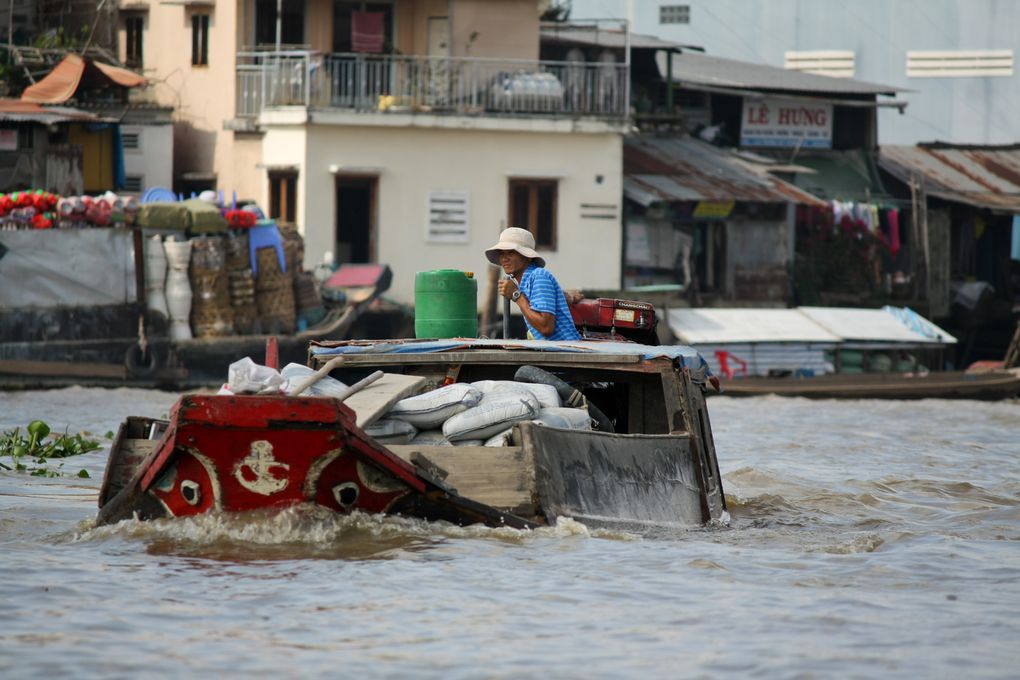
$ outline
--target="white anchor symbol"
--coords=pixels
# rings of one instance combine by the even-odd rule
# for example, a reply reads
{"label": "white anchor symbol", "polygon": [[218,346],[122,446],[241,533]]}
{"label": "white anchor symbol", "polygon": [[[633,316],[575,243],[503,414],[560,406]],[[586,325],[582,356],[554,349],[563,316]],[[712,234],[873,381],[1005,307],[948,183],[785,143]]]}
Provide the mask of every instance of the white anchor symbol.
{"label": "white anchor symbol", "polygon": [[263,495],[271,495],[279,492],[286,488],[289,482],[285,474],[289,471],[289,465],[275,460],[271,443],[264,440],[257,440],[251,443],[250,454],[237,464],[234,471],[235,478],[247,490]]}

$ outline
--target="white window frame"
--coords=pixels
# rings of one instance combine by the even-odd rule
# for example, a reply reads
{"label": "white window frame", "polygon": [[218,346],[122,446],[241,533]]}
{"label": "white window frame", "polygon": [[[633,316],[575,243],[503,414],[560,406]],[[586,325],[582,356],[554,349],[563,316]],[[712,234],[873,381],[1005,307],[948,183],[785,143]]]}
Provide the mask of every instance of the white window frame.
{"label": "white window frame", "polygon": [[991,49],[983,50],[906,51],[906,76],[915,78],[954,77],[1012,77],[1014,70],[1014,51],[1010,49]]}
{"label": "white window frame", "polygon": [[463,244],[470,242],[470,192],[466,190],[431,190],[426,192],[425,242],[430,243]]}

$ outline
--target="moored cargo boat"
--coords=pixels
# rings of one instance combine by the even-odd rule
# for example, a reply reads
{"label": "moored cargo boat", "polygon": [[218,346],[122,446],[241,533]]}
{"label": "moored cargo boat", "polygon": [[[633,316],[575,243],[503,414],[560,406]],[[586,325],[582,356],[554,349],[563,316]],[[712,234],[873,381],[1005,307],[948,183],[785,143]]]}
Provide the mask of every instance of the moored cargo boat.
{"label": "moored cargo boat", "polygon": [[[352,384],[381,368],[386,376],[345,403],[329,398],[276,396],[184,396],[172,411],[169,421],[129,418],[115,441],[100,496],[99,524],[136,516],[144,519],[315,503],[345,514],[354,510],[494,526],[533,527],[569,516],[590,525],[632,528],[667,525],[697,525],[725,518],[725,503],[704,395],[711,377],[703,358],[688,347],[647,347],[628,343],[459,340],[313,342],[308,364]],[[467,442],[382,443],[365,432],[401,397],[451,384],[546,374],[568,404],[585,410],[596,423],[593,429],[570,429],[525,419],[512,422],[502,447]]]}

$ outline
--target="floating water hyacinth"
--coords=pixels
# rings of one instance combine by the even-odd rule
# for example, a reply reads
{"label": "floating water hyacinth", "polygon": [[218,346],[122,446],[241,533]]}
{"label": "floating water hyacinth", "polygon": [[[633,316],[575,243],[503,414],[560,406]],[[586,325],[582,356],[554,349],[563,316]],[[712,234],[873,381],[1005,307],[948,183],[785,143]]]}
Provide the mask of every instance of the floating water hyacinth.
{"label": "floating water hyacinth", "polygon": [[[101,448],[99,441],[85,437],[81,434],[71,435],[65,433],[47,441],[52,429],[43,420],[34,420],[28,424],[23,435],[20,428],[4,432],[0,438],[0,458],[10,456],[12,464],[8,465],[0,460],[0,469],[31,473],[35,476],[57,477],[63,475],[63,462],[52,464],[51,459],[61,459],[84,454]],[[89,478],[87,470],[82,469],[75,473],[78,477]],[[26,464],[25,460],[32,461]]]}

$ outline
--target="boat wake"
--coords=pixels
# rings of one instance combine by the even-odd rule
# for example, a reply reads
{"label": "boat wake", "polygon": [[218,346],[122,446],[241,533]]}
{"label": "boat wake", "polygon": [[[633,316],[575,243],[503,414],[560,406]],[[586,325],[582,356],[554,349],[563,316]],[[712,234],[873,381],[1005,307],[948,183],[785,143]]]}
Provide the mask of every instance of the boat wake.
{"label": "boat wake", "polygon": [[192,517],[143,521],[129,520],[98,527],[90,521],[79,526],[69,539],[74,542],[146,542],[148,553],[244,561],[320,558],[325,559],[388,559],[403,553],[425,551],[434,546],[456,539],[480,539],[522,544],[538,539],[590,538],[628,540],[636,538],[628,533],[589,528],[580,522],[562,517],[555,525],[531,530],[519,530],[508,527],[494,528],[478,525],[462,527],[444,522],[430,522],[420,519],[358,512],[339,514],[316,505],[306,504],[275,510],[259,510],[241,513],[208,513]]}

